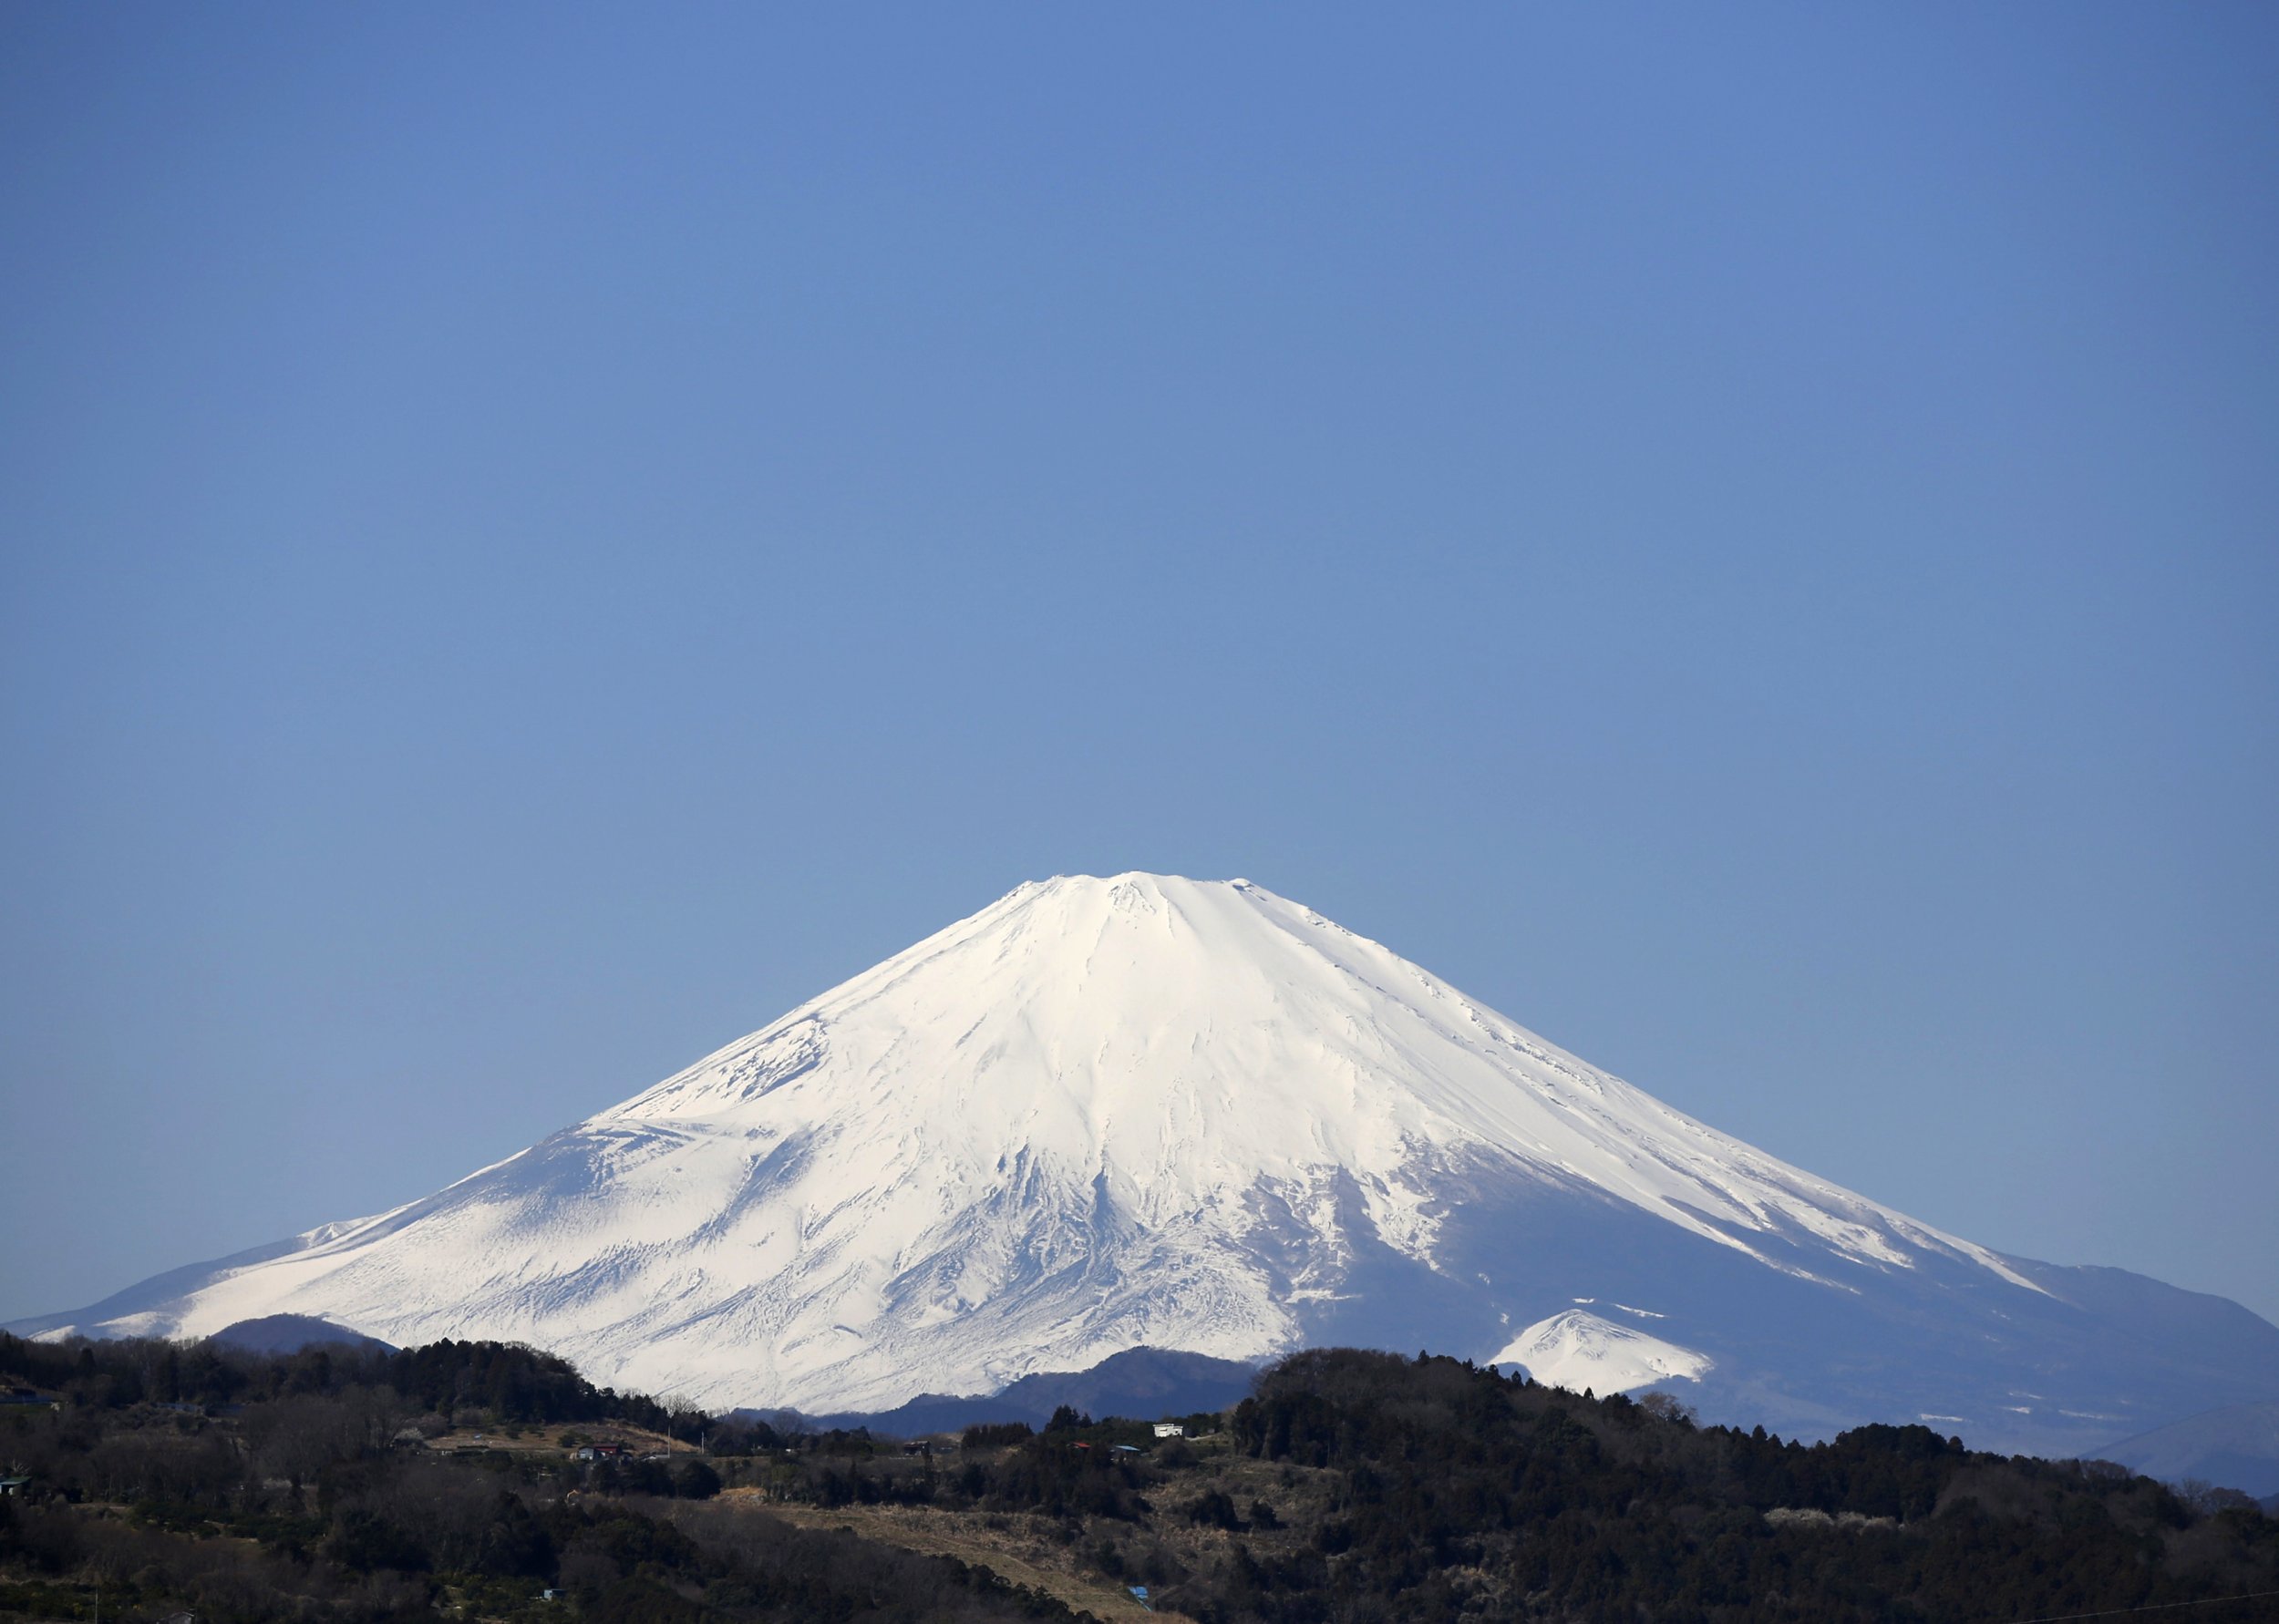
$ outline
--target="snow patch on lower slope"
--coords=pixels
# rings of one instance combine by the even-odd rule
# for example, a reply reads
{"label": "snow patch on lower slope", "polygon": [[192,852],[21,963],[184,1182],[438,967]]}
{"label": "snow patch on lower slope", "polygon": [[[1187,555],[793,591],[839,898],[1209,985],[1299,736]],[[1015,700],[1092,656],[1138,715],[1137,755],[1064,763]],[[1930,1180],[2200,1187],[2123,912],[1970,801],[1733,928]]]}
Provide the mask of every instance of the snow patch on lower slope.
{"label": "snow patch on lower slope", "polygon": [[1580,1309],[1567,1310],[1526,1328],[1490,1362],[1497,1366],[1520,1365],[1535,1381],[1579,1392],[1588,1389],[1600,1395],[1630,1391],[1677,1378],[1697,1382],[1716,1365],[1709,1357],[1629,1326],[1615,1323]]}

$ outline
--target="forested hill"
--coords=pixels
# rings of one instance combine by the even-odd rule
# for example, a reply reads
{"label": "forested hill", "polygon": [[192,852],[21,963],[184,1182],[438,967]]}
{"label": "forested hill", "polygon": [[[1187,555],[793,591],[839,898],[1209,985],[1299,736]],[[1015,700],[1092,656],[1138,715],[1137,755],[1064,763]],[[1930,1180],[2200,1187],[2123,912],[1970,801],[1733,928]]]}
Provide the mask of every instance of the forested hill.
{"label": "forested hill", "polygon": [[[2279,1589],[2279,1525],[2241,1496],[2212,1491],[2193,1505],[2158,1484],[2102,1463],[2054,1463],[1973,1453],[1922,1426],[1866,1426],[1810,1447],[1728,1428],[1699,1428],[1668,1400],[1594,1399],[1511,1380],[1452,1361],[1335,1351],[1302,1353],[1273,1369],[1232,1417],[1234,1445],[1251,1459],[1312,1468],[1327,1477],[1327,1495],[1304,1549],[1243,1553],[1229,1564],[1224,1591],[1234,1614],[1270,1619],[1325,1619],[1341,1597],[1402,1600],[1426,1618],[1480,1605],[1490,1615],[1565,1619],[2003,1620]],[[2279,1618],[2279,1593],[2252,1603],[2192,1609],[2192,1619]]]}
{"label": "forested hill", "polygon": [[516,1344],[445,1341],[400,1351],[374,1345],[318,1344],[284,1354],[232,1346],[218,1339],[190,1342],[143,1341],[37,1342],[0,1332],[0,1383],[56,1392],[81,1409],[116,1410],[144,1403],[211,1408],[304,1394],[383,1388],[426,1413],[478,1408],[498,1421],[534,1424],[614,1419],[693,1440],[709,1422],[704,1413],[592,1385],[564,1359]]}
{"label": "forested hill", "polygon": [[0,1505],[0,1617],[91,1618],[160,1619],[178,1607],[242,1620],[881,1619],[1139,1616],[1129,1588],[1144,1586],[1156,1610],[1230,1624],[1340,1624],[1419,1619],[1986,1624],[2192,1602],[2170,1616],[2206,1624],[2279,1618],[2279,1523],[2236,1494],[2181,1495],[2114,1466],[1975,1454],[1923,1427],[1863,1427],[1821,1445],[1696,1424],[1671,1400],[1593,1399],[1443,1358],[1319,1350],[1282,1361],[1231,1411],[1183,1417],[1189,1437],[1159,1439],[1149,1424],[1059,1412],[1038,1433],[1016,1423],[911,1447],[861,1432],[778,1430],[596,1389],[551,1355],[498,1344],[449,1342],[400,1352],[313,1350],[284,1358],[156,1341],[45,1346],[0,1336],[0,1475],[24,1479]]}

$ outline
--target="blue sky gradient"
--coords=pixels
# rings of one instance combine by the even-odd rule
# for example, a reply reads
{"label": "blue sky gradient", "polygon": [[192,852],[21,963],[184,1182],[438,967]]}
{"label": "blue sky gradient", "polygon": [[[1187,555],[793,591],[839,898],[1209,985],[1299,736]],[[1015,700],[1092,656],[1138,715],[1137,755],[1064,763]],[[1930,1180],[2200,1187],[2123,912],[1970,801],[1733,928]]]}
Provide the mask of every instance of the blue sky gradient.
{"label": "blue sky gradient", "polygon": [[2279,923],[2279,14],[2265,6],[1278,9],[846,8],[35,5],[0,8],[0,1317],[76,1306],[151,1271],[413,1198],[634,1091],[1031,877],[1136,868],[1256,879],[1400,951],[1555,1041],[1788,1159],[2002,1250],[2133,1268],[2279,1314],[2279,1095],[2271,1040]]}

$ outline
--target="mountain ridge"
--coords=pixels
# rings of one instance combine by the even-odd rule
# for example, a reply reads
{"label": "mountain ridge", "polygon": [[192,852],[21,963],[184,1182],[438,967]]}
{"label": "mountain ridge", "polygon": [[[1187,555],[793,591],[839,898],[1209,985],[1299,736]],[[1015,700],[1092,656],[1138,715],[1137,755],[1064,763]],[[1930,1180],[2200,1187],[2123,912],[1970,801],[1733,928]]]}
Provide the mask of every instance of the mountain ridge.
{"label": "mountain ridge", "polygon": [[1062,1405],[1101,1418],[1152,1419],[1227,1410],[1249,1393],[1260,1366],[1174,1351],[1138,1348],[1121,1352],[1084,1371],[1031,1372],[993,1393],[974,1395],[920,1394],[890,1411],[801,1415],[797,1418],[816,1428],[862,1426],[884,1435],[907,1438],[955,1431],[984,1423],[1025,1422],[1040,1429]]}

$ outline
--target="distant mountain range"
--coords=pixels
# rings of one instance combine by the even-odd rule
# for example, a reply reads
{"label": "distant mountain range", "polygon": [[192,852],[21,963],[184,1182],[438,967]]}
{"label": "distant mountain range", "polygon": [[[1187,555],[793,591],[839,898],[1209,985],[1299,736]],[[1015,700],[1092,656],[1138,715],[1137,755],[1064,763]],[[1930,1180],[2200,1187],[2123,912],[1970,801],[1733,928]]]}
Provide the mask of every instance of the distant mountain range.
{"label": "distant mountain range", "polygon": [[1083,1372],[1030,1373],[991,1395],[974,1397],[923,1394],[882,1413],[845,1413],[799,1417],[818,1428],[863,1426],[890,1436],[914,1437],[956,1431],[982,1423],[1025,1422],[1039,1428],[1063,1405],[1091,1416],[1153,1419],[1216,1412],[1231,1407],[1249,1393],[1257,1372],[1252,1364],[1196,1354],[1141,1348],[1122,1352]]}
{"label": "distant mountain range", "polygon": [[520,1340],[565,1354],[596,1380],[712,1406],[876,1413],[985,1393],[1144,1348],[1245,1364],[1305,1344],[1419,1348],[1528,1368],[1578,1389],[1671,1385],[1707,1415],[1813,1436],[1863,1421],[1921,1422],[1988,1448],[2069,1455],[2216,1407],[2279,1400],[2279,1330],[2235,1304],[2113,1269],[2063,1268],[1997,1253],[1805,1172],[1716,1130],[1564,1052],[1391,951],[1256,885],[1133,874],[1031,883],[648,1090],[423,1199],[146,1282],[84,1310],[20,1323],[27,1333],[199,1335],[269,1314],[316,1316],[407,1345],[449,1336]]}

